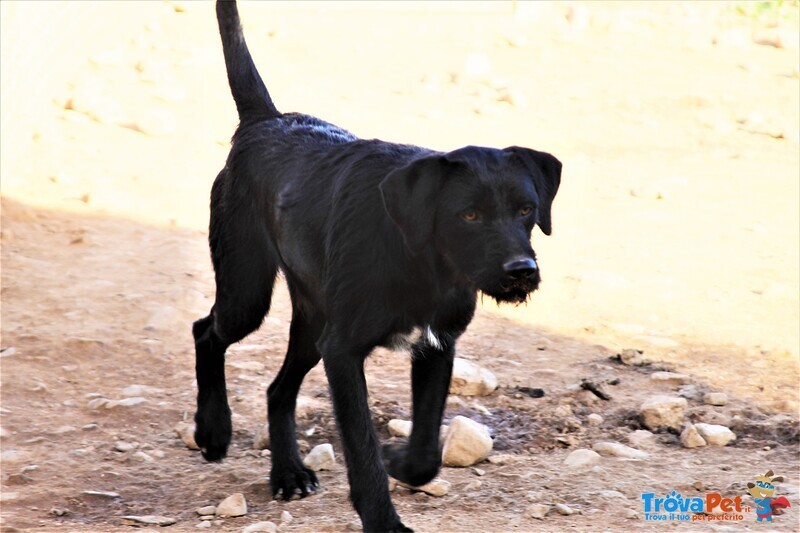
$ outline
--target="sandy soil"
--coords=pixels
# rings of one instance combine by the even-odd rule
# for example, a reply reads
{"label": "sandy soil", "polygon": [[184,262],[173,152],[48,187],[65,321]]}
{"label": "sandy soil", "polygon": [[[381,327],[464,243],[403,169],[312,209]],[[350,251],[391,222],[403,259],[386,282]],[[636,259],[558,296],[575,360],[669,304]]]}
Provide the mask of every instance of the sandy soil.
{"label": "sandy soil", "polygon": [[[491,396],[452,402],[445,417],[465,414],[492,428],[496,452],[515,456],[503,464],[482,464],[484,477],[468,469],[444,469],[454,488],[443,499],[397,489],[394,500],[406,523],[420,531],[660,529],[642,520],[641,492],[742,495],[755,474],[771,468],[787,478],[778,488],[794,505],[772,528],[796,529],[800,470],[798,447],[800,301],[800,80],[796,5],[743,17],[733,4],[519,4],[478,2],[458,7],[415,4],[244,4],[241,9],[250,46],[279,108],[315,114],[362,135],[447,149],[466,144],[525,145],[552,152],[564,162],[563,186],[554,206],[554,236],[533,235],[546,282],[531,304],[523,308],[482,307],[458,351],[496,373],[501,387]],[[210,183],[224,160],[237,115],[229,95],[211,3],[2,3],[2,92],[2,522],[4,530],[123,531],[122,515],[160,514],[177,519],[171,530],[192,530],[199,522],[194,510],[236,492],[246,493],[250,514],[211,527],[232,532],[260,519],[279,522],[282,509],[295,516],[287,531],[342,531],[357,517],[348,504],[344,465],[321,475],[324,491],[306,500],[277,504],[266,493],[269,460],[251,448],[255,431],[265,418],[264,390],[282,362],[290,313],[285,289],[279,291],[264,327],[231,351],[229,377],[236,437],[229,458],[221,465],[208,465],[176,437],[173,426],[193,413],[193,353],[189,324],[208,310],[215,289],[205,241]],[[682,394],[690,401],[689,420],[728,424],[739,436],[729,447],[685,450],[672,433],[657,434],[645,462],[605,458],[595,470],[568,471],[560,465],[569,452],[603,440],[620,440],[641,428],[637,408],[648,395],[660,392]],[[376,423],[387,440],[386,420],[409,415],[408,360],[403,355],[379,352],[368,363]],[[331,441],[340,456],[322,369],[312,371],[302,391],[316,406],[300,418],[298,436],[310,445]],[[95,394],[118,400],[129,385],[143,385],[144,404],[100,410],[87,406]],[[522,513],[530,503],[566,503],[581,513],[535,520]],[[755,516],[747,512],[742,522],[675,524],[676,529],[755,529]],[[612,358],[622,348],[639,348],[652,365],[628,367]],[[664,368],[689,375],[685,383],[655,383],[649,375]],[[703,392],[726,391],[732,400],[725,407],[702,406]],[[583,378],[606,385],[608,402],[578,387]],[[119,498],[88,497],[84,490],[115,491]],[[518,387],[543,388],[544,398],[528,398]],[[586,423],[591,412],[606,418],[598,427]],[[115,451],[119,441],[136,444],[132,452]]]}

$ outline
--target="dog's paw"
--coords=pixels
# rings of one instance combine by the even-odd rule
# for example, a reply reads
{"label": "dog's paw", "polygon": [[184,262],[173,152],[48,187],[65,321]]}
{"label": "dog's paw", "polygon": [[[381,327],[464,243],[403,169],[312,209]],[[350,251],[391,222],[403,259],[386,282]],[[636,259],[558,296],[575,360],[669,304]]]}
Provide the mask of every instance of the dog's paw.
{"label": "dog's paw", "polygon": [[270,483],[273,498],[277,498],[285,500],[289,500],[296,496],[303,498],[310,495],[318,489],[320,485],[316,475],[313,470],[306,468],[301,464],[288,467],[282,467],[274,464],[270,474]]}
{"label": "dog's paw", "polygon": [[410,458],[407,445],[396,443],[382,445],[382,450],[385,469],[390,476],[402,482],[415,487],[423,485],[432,480],[438,472],[440,464],[440,457],[420,457]]}
{"label": "dog's paw", "polygon": [[202,415],[200,410],[195,415],[195,420],[196,426],[194,436],[196,443],[201,450],[202,455],[207,461],[216,462],[220,461],[226,456],[228,447],[230,443],[232,435],[232,427],[229,407],[225,404],[224,408],[216,409],[216,414],[212,414],[212,410],[208,409],[204,410]]}

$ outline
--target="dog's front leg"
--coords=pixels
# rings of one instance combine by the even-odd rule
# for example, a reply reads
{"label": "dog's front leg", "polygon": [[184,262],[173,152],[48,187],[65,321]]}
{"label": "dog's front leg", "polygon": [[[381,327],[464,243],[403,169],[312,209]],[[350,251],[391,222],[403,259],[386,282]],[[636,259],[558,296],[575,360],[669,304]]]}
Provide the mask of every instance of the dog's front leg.
{"label": "dog's front leg", "polygon": [[352,502],[361,519],[364,531],[373,532],[399,531],[406,532],[413,531],[403,525],[393,506],[388,488],[388,478],[381,459],[381,451],[371,418],[368,402],[368,394],[363,365],[372,347],[363,346],[359,347],[330,335],[323,334],[318,346],[321,352],[330,387],[334,409],[344,449]]}
{"label": "dog's front leg", "polygon": [[408,445],[385,445],[384,450],[384,458],[388,473],[393,477],[412,486],[421,486],[433,479],[438,472],[441,464],[441,453],[439,445],[439,433],[451,377],[454,357],[453,343],[445,342],[436,347],[424,342],[415,345],[412,350],[413,427]]}

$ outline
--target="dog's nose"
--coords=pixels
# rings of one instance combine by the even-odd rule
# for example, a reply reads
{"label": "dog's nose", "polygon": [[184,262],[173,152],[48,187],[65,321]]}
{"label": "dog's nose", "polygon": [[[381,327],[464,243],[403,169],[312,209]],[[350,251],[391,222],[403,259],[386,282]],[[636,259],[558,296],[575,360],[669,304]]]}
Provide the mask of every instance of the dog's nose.
{"label": "dog's nose", "polygon": [[519,279],[530,278],[537,272],[538,267],[534,259],[528,258],[523,259],[519,259],[508,262],[503,265],[504,270],[512,279]]}

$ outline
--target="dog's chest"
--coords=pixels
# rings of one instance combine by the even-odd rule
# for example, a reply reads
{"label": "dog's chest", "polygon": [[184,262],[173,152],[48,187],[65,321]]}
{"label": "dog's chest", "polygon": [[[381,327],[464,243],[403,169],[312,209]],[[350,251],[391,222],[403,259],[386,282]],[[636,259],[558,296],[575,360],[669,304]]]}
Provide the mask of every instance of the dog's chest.
{"label": "dog's chest", "polygon": [[394,333],[387,339],[386,347],[395,351],[404,351],[409,349],[416,344],[423,344],[438,349],[442,348],[441,342],[438,336],[428,324],[422,327],[414,327],[411,331]]}

